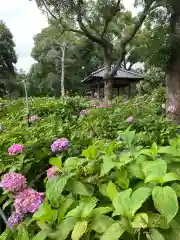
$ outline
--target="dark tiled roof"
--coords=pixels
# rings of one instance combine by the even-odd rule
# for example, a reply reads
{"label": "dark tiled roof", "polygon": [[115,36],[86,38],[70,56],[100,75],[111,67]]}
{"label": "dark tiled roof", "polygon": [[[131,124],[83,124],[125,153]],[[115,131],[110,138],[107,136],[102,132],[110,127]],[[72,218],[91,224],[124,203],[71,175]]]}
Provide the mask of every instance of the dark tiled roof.
{"label": "dark tiled roof", "polygon": [[[143,76],[138,73],[134,71],[124,70],[126,69],[120,68],[117,72],[115,76],[113,77],[116,79],[130,79],[135,80],[135,79],[139,80],[143,79]],[[95,77],[96,79],[96,77],[101,78],[103,78],[104,74],[104,72],[105,68],[101,68],[96,71],[91,73],[88,77],[81,81],[83,82],[87,82],[91,80]]]}

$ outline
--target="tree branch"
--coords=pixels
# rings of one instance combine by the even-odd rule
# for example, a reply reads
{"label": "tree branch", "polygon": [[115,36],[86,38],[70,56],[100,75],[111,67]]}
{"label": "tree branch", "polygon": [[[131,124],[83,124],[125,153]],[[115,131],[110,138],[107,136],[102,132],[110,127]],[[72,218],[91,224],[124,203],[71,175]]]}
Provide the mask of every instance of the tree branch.
{"label": "tree branch", "polygon": [[[92,41],[97,43],[103,47],[107,47],[107,41],[106,43],[105,39],[100,38],[96,36],[89,31],[84,24],[82,20],[81,6],[82,2],[83,1],[79,0],[77,2],[76,11],[77,17],[77,21],[81,29],[88,38]],[[109,46],[109,43],[108,44]]]}
{"label": "tree branch", "polygon": [[115,16],[120,9],[119,8],[119,7],[121,0],[118,0],[116,6],[111,13],[111,16],[107,19],[105,19],[105,22],[104,27],[101,34],[101,36],[102,38],[105,34],[109,25],[109,24]]}
{"label": "tree branch", "polygon": [[139,19],[137,21],[134,25],[134,29],[133,27],[132,32],[126,35],[122,39],[120,43],[120,47],[121,51],[120,56],[114,68],[111,70],[110,75],[110,76],[114,76],[116,73],[119,67],[123,60],[126,53],[126,49],[125,49],[127,45],[134,37],[139,29],[142,25],[147,15],[154,7],[152,9],[151,7],[154,1],[155,0],[151,0],[148,4],[145,5],[144,9],[140,15]]}

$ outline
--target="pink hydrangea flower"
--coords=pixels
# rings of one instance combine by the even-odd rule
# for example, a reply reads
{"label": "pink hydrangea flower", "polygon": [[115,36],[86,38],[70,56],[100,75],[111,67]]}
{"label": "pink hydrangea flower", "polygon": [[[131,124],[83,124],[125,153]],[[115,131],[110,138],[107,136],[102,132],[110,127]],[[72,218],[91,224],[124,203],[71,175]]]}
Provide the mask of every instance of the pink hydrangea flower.
{"label": "pink hydrangea flower", "polygon": [[0,187],[2,187],[4,191],[5,190],[12,191],[12,192],[16,192],[20,191],[25,188],[26,188],[27,184],[26,178],[21,174],[13,172],[12,172],[5,174],[3,177],[1,182],[0,183]]}
{"label": "pink hydrangea flower", "polygon": [[17,225],[21,222],[22,222],[23,218],[24,218],[24,214],[15,212],[14,211],[8,219],[7,222],[9,228],[12,229],[13,229],[13,227]]}
{"label": "pink hydrangea flower", "polygon": [[174,104],[170,104],[167,109],[167,112],[172,113],[172,114],[176,112],[176,108]]}
{"label": "pink hydrangea flower", "polygon": [[51,146],[51,148],[52,152],[65,151],[68,149],[69,143],[67,139],[68,138],[59,138],[61,139],[57,139],[56,142],[55,140]]}
{"label": "pink hydrangea flower", "polygon": [[9,155],[17,155],[18,153],[22,153],[24,149],[24,146],[21,144],[13,144],[12,146],[8,148],[8,151]]}
{"label": "pink hydrangea flower", "polygon": [[81,115],[87,116],[88,114],[88,109],[85,109],[81,111],[80,114]]}
{"label": "pink hydrangea flower", "polygon": [[39,121],[41,118],[36,115],[32,116],[29,117],[29,122]]}
{"label": "pink hydrangea flower", "polygon": [[126,119],[126,120],[128,123],[132,123],[136,121],[136,118],[133,116],[131,116]]}
{"label": "pink hydrangea flower", "polygon": [[47,175],[48,179],[55,177],[59,171],[59,169],[55,166],[52,167],[47,170]]}
{"label": "pink hydrangea flower", "polygon": [[44,196],[44,193],[40,193],[32,189],[28,188],[29,189],[25,189],[17,194],[14,202],[14,206],[17,213],[24,213],[22,214],[29,213],[35,213],[38,209],[41,204],[42,204]]}

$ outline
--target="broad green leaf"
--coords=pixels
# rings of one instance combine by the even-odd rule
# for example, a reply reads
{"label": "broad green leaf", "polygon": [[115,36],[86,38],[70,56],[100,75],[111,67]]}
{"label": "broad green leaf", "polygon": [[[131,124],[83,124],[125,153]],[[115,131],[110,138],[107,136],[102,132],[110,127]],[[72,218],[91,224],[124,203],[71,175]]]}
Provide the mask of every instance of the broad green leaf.
{"label": "broad green leaf", "polygon": [[136,215],[132,223],[132,227],[135,228],[147,228],[148,226],[148,215],[145,213],[140,213]]}
{"label": "broad green leaf", "polygon": [[98,215],[94,217],[91,222],[91,228],[95,231],[99,233],[104,233],[114,222],[115,221],[111,218],[107,216],[103,215]]}
{"label": "broad green leaf", "polygon": [[76,194],[82,195],[85,196],[92,196],[94,191],[93,187],[91,185],[87,184],[86,185],[82,183],[81,182],[74,179],[70,179],[67,183],[66,190],[67,190]]}
{"label": "broad green leaf", "polygon": [[107,191],[107,195],[111,200],[112,202],[113,200],[117,194],[118,193],[116,187],[116,185],[114,183],[110,182],[109,182],[107,186],[107,190],[105,191]]}
{"label": "broad green leaf", "polygon": [[46,231],[40,231],[35,237],[34,236],[32,240],[45,240],[47,237],[49,233]]}
{"label": "broad green leaf", "polygon": [[131,146],[133,140],[135,136],[135,131],[131,131],[127,130],[123,132],[120,132],[120,138],[127,144],[129,145],[127,146]]}
{"label": "broad green leaf", "polygon": [[96,206],[98,201],[97,198],[93,197],[89,198],[88,197],[84,203],[84,207],[82,211],[81,217],[84,218],[88,217],[92,212],[93,210]]}
{"label": "broad green leaf", "polygon": [[52,179],[48,180],[46,187],[46,197],[51,201],[58,201],[60,196],[61,196],[62,191],[63,191],[65,186],[67,182],[70,177],[71,176],[60,176],[62,177],[57,177],[54,179]]}
{"label": "broad green leaf", "polygon": [[164,240],[164,238],[162,234],[158,231],[155,229],[151,229],[149,234],[147,234],[147,236],[148,240]]}
{"label": "broad green leaf", "polygon": [[130,198],[130,197],[132,190],[133,189],[129,189],[125,190],[119,193],[115,196],[113,200],[113,204],[115,209],[115,213],[116,215],[120,215],[128,217],[129,215]]}
{"label": "broad green leaf", "polygon": [[161,179],[166,173],[167,169],[167,163],[163,160],[158,160],[154,161],[147,162],[143,165],[143,169],[142,170],[145,176],[146,177],[145,182],[146,183],[153,181],[157,181]]}
{"label": "broad green leaf", "polygon": [[152,144],[151,151],[154,156],[157,155],[158,151],[158,148],[156,143],[155,142]]}
{"label": "broad green leaf", "polygon": [[150,195],[151,195],[152,191],[150,188],[146,187],[141,187],[134,192],[133,193],[130,199],[130,207],[129,205],[131,215],[134,216],[136,212],[142,205]]}
{"label": "broad green leaf", "polygon": [[167,222],[167,221],[164,217],[157,213],[147,213],[148,217],[148,227],[151,228],[157,228],[166,229],[170,228],[170,227]]}
{"label": "broad green leaf", "polygon": [[38,211],[35,212],[32,218],[34,220],[38,220],[46,222],[54,222],[57,218],[57,210],[53,209],[51,209],[51,208],[47,201],[46,201],[42,204],[41,204],[38,210]]}
{"label": "broad green leaf", "polygon": [[50,157],[49,162],[52,166],[57,166],[55,167],[61,168],[62,164],[62,162],[61,158],[57,158],[53,157],[55,158],[51,158]]}
{"label": "broad green leaf", "polygon": [[108,184],[100,184],[99,187],[99,191],[102,195],[107,196],[108,196],[107,192],[107,188]]}
{"label": "broad green leaf", "polygon": [[118,240],[125,231],[124,226],[121,225],[120,222],[116,221],[118,222],[113,223],[104,233],[100,239],[101,240]]}
{"label": "broad green leaf", "polygon": [[180,198],[180,184],[176,183],[173,183],[171,187],[175,190],[177,197]]}
{"label": "broad green leaf", "polygon": [[114,161],[113,163],[113,159],[109,156],[103,156],[103,164],[102,164],[100,176],[103,176],[107,174],[107,172],[108,174],[110,170],[114,168],[116,164],[115,163]]}
{"label": "broad green leaf", "polygon": [[73,204],[74,200],[71,196],[68,196],[68,197],[62,205],[61,205],[59,214],[58,215],[58,222],[60,222],[64,217],[71,205]]}
{"label": "broad green leaf", "polygon": [[83,164],[82,163],[86,160],[81,158],[75,157],[70,157],[69,159],[68,157],[64,163],[64,169],[67,171],[71,171],[75,169],[79,166]]}
{"label": "broad green leaf", "polygon": [[175,156],[176,156],[176,149],[174,147],[168,146],[164,146],[166,147],[159,147],[158,152],[158,153],[165,154],[169,154]]}
{"label": "broad green leaf", "polygon": [[166,218],[168,223],[174,218],[177,213],[179,208],[177,198],[176,193],[172,188],[167,186],[165,187],[161,187],[157,186],[156,188],[155,186],[152,192],[152,196],[155,207],[161,214],[163,216]]}
{"label": "broad green leaf", "polygon": [[81,203],[73,209],[69,211],[66,215],[66,217],[74,217],[79,218],[80,217],[82,212],[84,208],[84,203],[83,202]]}
{"label": "broad green leaf", "polygon": [[18,225],[17,229],[18,227],[18,237],[16,237],[20,240],[30,240],[27,229],[25,227],[23,224],[19,224],[21,225]]}
{"label": "broad green leaf", "polygon": [[144,179],[144,175],[141,170],[141,166],[136,163],[134,164],[130,164],[127,169],[129,173],[130,173],[135,177],[139,179]]}
{"label": "broad green leaf", "polygon": [[61,221],[60,225],[57,227],[57,231],[51,234],[52,235],[50,236],[55,238],[53,239],[64,240],[68,237],[69,234],[73,229],[77,221],[76,218],[72,217],[68,217]]}
{"label": "broad green leaf", "polygon": [[180,176],[179,176],[175,173],[173,172],[169,172],[171,173],[166,173],[162,178],[160,181],[160,183],[164,183],[172,181],[180,180]]}
{"label": "broad green leaf", "polygon": [[85,233],[87,229],[88,223],[87,221],[78,221],[74,227],[73,232],[72,230],[72,234],[71,236],[72,240],[79,240]]}
{"label": "broad green leaf", "polygon": [[93,210],[93,214],[98,215],[100,215],[108,213],[113,211],[113,209],[110,205],[110,207],[106,206],[108,207],[98,207]]}
{"label": "broad green leaf", "polygon": [[7,200],[3,205],[2,208],[3,210],[7,208],[6,207],[12,204],[13,203],[13,199],[11,199]]}
{"label": "broad green leaf", "polygon": [[129,184],[130,180],[129,182],[128,172],[124,169],[120,169],[122,170],[117,170],[116,172],[116,176],[117,180],[116,182],[118,185],[119,186],[123,189],[125,190],[126,189],[129,187]]}

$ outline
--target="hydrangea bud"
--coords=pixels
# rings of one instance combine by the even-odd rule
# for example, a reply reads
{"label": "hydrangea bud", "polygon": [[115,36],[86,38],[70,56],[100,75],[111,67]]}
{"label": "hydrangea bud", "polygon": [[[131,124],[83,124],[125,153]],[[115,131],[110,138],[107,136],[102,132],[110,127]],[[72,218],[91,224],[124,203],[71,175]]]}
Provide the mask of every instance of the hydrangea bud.
{"label": "hydrangea bud", "polygon": [[39,121],[40,119],[41,118],[36,115],[33,116],[30,116],[29,118],[29,122]]}
{"label": "hydrangea bud", "polygon": [[13,229],[13,227],[17,225],[21,222],[22,222],[23,218],[24,218],[24,214],[15,212],[14,211],[8,219],[7,222],[9,228],[12,229]]}
{"label": "hydrangea bud", "polygon": [[81,111],[80,114],[81,115],[87,116],[88,114],[88,109],[85,109]]}
{"label": "hydrangea bud", "polygon": [[14,202],[14,206],[17,213],[24,213],[22,214],[29,213],[35,213],[38,209],[41,204],[42,204],[44,196],[44,193],[40,193],[30,188],[26,189],[25,189],[17,194]]}
{"label": "hydrangea bud", "polygon": [[47,170],[47,175],[48,179],[55,177],[59,171],[59,169],[55,166],[52,167]]}
{"label": "hydrangea bud", "polygon": [[128,117],[126,121],[129,123],[131,123],[135,122],[136,118],[133,116],[129,116],[131,117]]}
{"label": "hydrangea bud", "polygon": [[12,172],[5,174],[3,177],[1,182],[0,183],[0,187],[4,188],[2,189],[5,190],[15,192],[21,191],[22,189],[26,188],[27,185],[26,178],[21,174],[13,172]]}
{"label": "hydrangea bud", "polygon": [[12,146],[8,148],[8,151],[9,155],[14,155],[14,156],[18,154],[23,152],[24,148],[24,146],[20,144],[13,144]]}
{"label": "hydrangea bud", "polygon": [[57,139],[56,142],[55,140],[51,146],[52,153],[53,151],[54,153],[60,151],[66,151],[68,149],[69,143],[67,139],[68,138],[59,138],[61,139]]}

